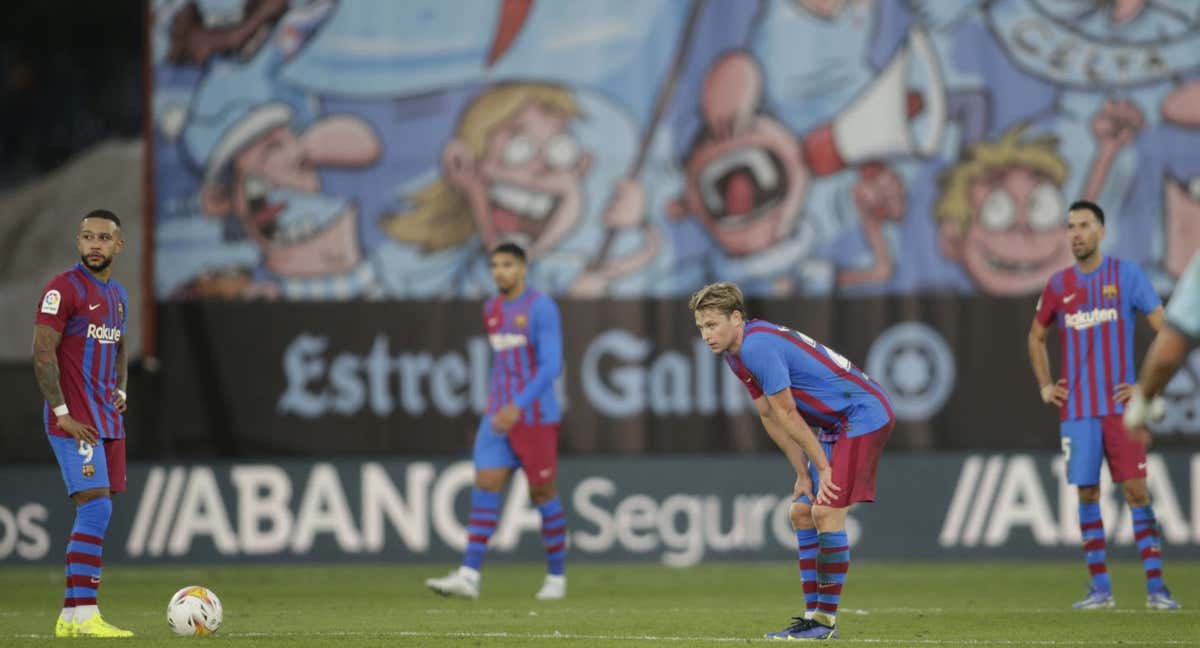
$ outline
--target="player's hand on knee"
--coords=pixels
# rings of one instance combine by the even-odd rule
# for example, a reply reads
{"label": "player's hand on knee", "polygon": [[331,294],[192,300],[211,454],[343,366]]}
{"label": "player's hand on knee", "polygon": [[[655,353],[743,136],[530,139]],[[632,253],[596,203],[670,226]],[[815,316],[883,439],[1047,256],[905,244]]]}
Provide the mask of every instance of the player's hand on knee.
{"label": "player's hand on knee", "polygon": [[842,489],[833,482],[832,471],[832,467],[830,466],[823,470],[819,470],[819,490],[815,501],[819,504],[828,504],[832,503],[837,493]]}
{"label": "player's hand on knee", "polygon": [[803,496],[807,496],[810,501],[815,501],[811,488],[811,483],[807,474],[802,475],[798,475],[794,487],[792,497],[793,501]]}
{"label": "player's hand on knee", "polygon": [[1042,387],[1040,391],[1041,397],[1044,403],[1053,405],[1060,407],[1064,404],[1068,396],[1068,391],[1066,387],[1066,379],[1059,379],[1056,383],[1048,384]]}

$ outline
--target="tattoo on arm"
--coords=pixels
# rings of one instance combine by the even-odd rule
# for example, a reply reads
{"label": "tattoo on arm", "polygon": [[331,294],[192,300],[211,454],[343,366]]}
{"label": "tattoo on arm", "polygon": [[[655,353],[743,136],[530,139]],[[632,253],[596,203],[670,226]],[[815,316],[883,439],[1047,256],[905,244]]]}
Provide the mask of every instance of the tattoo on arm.
{"label": "tattoo on arm", "polygon": [[45,325],[35,325],[33,348],[34,371],[40,389],[43,395],[53,408],[65,403],[59,380],[60,376],[56,353],[61,339],[61,333]]}
{"label": "tattoo on arm", "polygon": [[117,388],[123,391],[127,391],[126,387],[127,379],[127,354],[124,336],[118,343],[117,355],[115,361],[116,382]]}

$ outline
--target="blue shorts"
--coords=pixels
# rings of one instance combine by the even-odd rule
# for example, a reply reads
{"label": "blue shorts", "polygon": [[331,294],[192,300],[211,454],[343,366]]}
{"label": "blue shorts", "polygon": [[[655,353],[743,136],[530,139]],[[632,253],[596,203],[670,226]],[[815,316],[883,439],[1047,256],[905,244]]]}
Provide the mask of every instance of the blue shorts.
{"label": "blue shorts", "polygon": [[490,417],[484,416],[480,423],[475,440],[473,452],[473,461],[477,469],[500,468],[516,468],[520,466],[520,462],[512,448],[508,435],[499,433],[491,426]]}
{"label": "blue shorts", "polygon": [[[814,464],[810,462],[808,467],[812,490],[815,496],[819,488],[819,474]],[[834,444],[830,442],[821,442],[821,446],[827,459],[831,461],[833,452]],[[811,506],[814,502],[806,495],[802,495],[794,500],[794,502],[807,504]]]}
{"label": "blue shorts", "polygon": [[69,496],[81,491],[93,489],[110,487],[108,463],[103,440],[98,445],[81,444],[75,438],[46,435],[58,462]]}
{"label": "blue shorts", "polygon": [[476,469],[505,468],[522,468],[530,485],[553,482],[557,473],[557,448],[559,423],[542,423],[533,425],[517,423],[505,435],[493,429],[487,416],[480,423],[475,442],[473,458]]}
{"label": "blue shorts", "polygon": [[1061,421],[1060,425],[1061,443],[1067,466],[1067,479],[1070,484],[1078,486],[1099,486],[1101,463],[1106,458],[1114,482],[1120,483],[1132,478],[1146,478],[1146,451],[1145,446],[1128,436],[1120,414]]}

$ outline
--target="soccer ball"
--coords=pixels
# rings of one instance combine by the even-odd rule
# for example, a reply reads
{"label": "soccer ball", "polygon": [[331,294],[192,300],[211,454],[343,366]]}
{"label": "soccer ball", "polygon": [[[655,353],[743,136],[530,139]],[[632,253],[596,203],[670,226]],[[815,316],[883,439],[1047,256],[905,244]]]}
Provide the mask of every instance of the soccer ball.
{"label": "soccer ball", "polygon": [[221,626],[223,618],[223,610],[221,602],[214,592],[202,586],[189,586],[181,589],[172,596],[169,602],[167,612],[167,623],[176,634],[184,636],[207,636],[216,633]]}

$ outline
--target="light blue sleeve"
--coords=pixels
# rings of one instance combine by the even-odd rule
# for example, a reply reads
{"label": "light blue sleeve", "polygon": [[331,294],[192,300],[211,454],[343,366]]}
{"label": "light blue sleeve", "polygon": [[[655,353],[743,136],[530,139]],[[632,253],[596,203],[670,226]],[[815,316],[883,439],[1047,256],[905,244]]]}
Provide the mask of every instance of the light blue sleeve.
{"label": "light blue sleeve", "polygon": [[758,337],[748,337],[745,342],[739,354],[744,365],[752,373],[766,395],[772,395],[791,387],[790,375],[783,357],[779,350],[767,340],[762,340]]}
{"label": "light blue sleeve", "polygon": [[1149,313],[1161,306],[1161,300],[1146,275],[1136,263],[1126,261],[1121,264],[1125,267],[1131,289],[1132,303],[1136,312]]}
{"label": "light blue sleeve", "polygon": [[562,338],[560,313],[555,302],[548,296],[540,295],[531,310],[531,341],[534,346],[537,363],[537,368],[532,379],[524,387],[512,401],[523,411],[549,390],[562,369]]}
{"label": "light blue sleeve", "polygon": [[1193,256],[1180,279],[1176,284],[1165,312],[1167,322],[1173,327],[1194,340],[1200,338],[1200,250]]}

